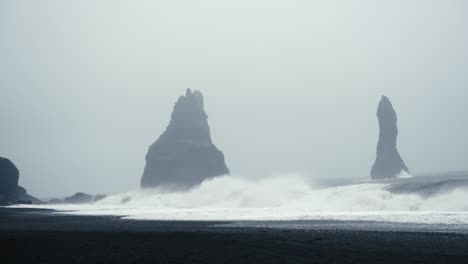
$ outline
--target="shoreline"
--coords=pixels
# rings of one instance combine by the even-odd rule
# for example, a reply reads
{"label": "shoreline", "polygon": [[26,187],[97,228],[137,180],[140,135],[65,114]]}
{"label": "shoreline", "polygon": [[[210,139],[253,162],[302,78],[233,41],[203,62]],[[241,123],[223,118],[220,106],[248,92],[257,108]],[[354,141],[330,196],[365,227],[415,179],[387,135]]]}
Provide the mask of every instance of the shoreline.
{"label": "shoreline", "polygon": [[200,263],[465,263],[468,256],[468,235],[455,233],[344,230],[334,229],[290,229],[238,226],[225,227],[236,223],[230,222],[184,221],[149,221],[121,219],[120,217],[59,215],[52,214],[51,210],[0,208],[0,247],[6,254],[3,258],[8,263]]}
{"label": "shoreline", "polygon": [[[390,211],[353,212],[328,212],[316,218],[306,219],[273,219],[269,220],[259,219],[244,219],[238,220],[230,218],[217,220],[216,218],[210,219],[211,218],[201,219],[196,218],[191,219],[177,218],[174,219],[144,217],[140,218],[131,213],[104,214],[92,211],[85,213],[77,208],[66,209],[62,208],[42,208],[23,206],[17,207],[0,207],[0,217],[4,209],[10,213],[16,212],[21,215],[26,214],[51,215],[59,217],[81,217],[82,220],[93,216],[96,219],[117,219],[123,222],[129,223],[133,222],[150,223],[155,222],[162,223],[169,222],[192,223],[217,223],[209,228],[257,228],[295,230],[325,230],[356,231],[397,232],[447,233],[464,234],[468,234],[468,224],[464,218],[454,221],[454,219],[450,220],[447,216],[455,214],[455,212],[410,212],[398,211],[394,212]],[[430,218],[433,220],[426,222],[427,220],[419,222],[417,218],[411,218],[415,215],[425,218]],[[342,219],[335,215],[349,215],[356,215]],[[466,213],[461,214],[465,217]]]}

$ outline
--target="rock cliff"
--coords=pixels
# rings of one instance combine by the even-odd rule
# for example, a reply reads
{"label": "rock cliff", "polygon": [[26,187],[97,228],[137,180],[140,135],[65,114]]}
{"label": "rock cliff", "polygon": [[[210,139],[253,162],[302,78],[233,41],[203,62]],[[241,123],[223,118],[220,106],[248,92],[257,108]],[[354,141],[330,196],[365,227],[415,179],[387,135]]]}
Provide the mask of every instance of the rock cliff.
{"label": "rock cliff", "polygon": [[27,192],[25,189],[18,185],[19,177],[19,171],[15,165],[8,159],[0,157],[0,203],[6,205],[10,204],[25,203],[40,203],[39,200],[27,194]]}

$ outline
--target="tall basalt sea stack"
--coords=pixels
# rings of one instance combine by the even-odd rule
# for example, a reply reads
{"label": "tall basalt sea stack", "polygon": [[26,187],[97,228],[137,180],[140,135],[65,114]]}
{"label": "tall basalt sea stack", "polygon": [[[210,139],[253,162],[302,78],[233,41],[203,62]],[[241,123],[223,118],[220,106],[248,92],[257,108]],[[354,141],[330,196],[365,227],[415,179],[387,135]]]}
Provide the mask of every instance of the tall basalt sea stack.
{"label": "tall basalt sea stack", "polygon": [[154,144],[150,147],[146,157],[146,165],[141,182],[141,188],[162,187],[172,190],[187,189],[200,184],[206,179],[210,179],[219,176],[229,174],[229,170],[226,165],[223,153],[212,143],[210,128],[208,124],[208,117],[204,110],[204,100],[201,92],[187,89],[185,96],[181,96],[175,104],[170,123],[166,130]]}
{"label": "tall basalt sea stack", "polygon": [[403,172],[410,172],[401,157],[397,149],[397,139],[398,135],[397,120],[397,115],[389,99],[385,96],[383,96],[378,107],[377,116],[379,121],[380,133],[377,149],[377,157],[371,171],[371,178],[375,180],[380,179],[395,178]]}

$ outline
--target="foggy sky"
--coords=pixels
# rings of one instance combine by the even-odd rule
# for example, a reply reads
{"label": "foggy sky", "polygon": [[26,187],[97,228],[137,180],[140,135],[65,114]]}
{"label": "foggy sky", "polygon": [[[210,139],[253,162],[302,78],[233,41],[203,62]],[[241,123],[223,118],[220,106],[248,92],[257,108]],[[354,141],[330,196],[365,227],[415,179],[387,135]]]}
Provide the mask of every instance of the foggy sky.
{"label": "foggy sky", "polygon": [[166,128],[175,101],[188,87],[203,91],[214,142],[225,154],[228,167],[235,176],[256,177],[287,172],[303,173],[311,178],[366,178],[374,161],[378,134],[378,125],[375,113],[382,93],[390,97],[399,116],[399,150],[410,170],[415,173],[468,170],[468,22],[466,1],[433,0],[275,1],[244,0],[228,1],[211,0],[189,1],[66,1],[0,0],[0,156],[9,158],[21,169],[20,183],[34,195],[42,197],[71,194],[75,192],[104,193],[137,189],[143,171],[147,149]]}

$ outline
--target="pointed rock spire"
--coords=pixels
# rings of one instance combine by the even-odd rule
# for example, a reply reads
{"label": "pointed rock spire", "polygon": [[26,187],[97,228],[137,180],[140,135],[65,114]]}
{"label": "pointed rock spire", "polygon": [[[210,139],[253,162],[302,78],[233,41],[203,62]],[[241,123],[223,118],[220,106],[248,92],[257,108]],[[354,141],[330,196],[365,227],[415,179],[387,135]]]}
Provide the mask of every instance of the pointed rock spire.
{"label": "pointed rock spire", "polygon": [[200,184],[203,180],[230,173],[225,163],[224,155],[212,142],[209,124],[208,123],[208,117],[204,109],[204,100],[201,92],[187,89],[185,95],[179,98],[174,107],[171,120],[166,130],[154,144],[150,147],[146,157],[146,165],[141,182],[141,187],[166,187],[170,189],[186,189]]}
{"label": "pointed rock spire", "polygon": [[402,171],[409,173],[408,169],[401,157],[397,149],[397,139],[398,135],[397,120],[397,115],[390,101],[386,96],[383,95],[378,107],[377,115],[379,122],[380,134],[377,149],[377,157],[371,171],[371,178],[375,179],[396,178]]}

